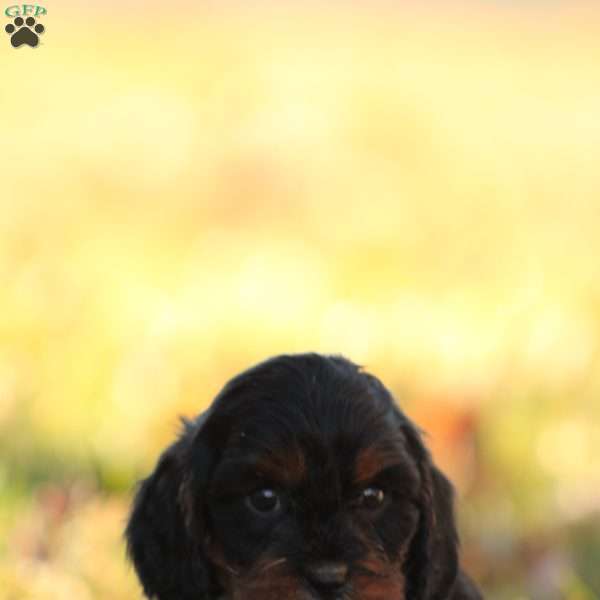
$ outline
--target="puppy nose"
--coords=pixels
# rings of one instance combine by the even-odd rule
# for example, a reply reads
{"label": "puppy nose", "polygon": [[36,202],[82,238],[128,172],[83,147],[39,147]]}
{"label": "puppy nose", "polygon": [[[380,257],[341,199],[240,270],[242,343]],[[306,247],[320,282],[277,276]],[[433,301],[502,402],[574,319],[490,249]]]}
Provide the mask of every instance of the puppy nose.
{"label": "puppy nose", "polygon": [[319,562],[310,564],[306,568],[306,574],[310,582],[318,588],[334,589],[342,586],[346,581],[348,573],[348,566],[339,562]]}

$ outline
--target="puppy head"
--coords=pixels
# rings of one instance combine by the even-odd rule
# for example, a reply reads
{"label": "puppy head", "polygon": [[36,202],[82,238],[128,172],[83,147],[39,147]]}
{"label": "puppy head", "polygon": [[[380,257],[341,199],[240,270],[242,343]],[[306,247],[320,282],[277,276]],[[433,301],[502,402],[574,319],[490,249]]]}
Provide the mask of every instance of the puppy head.
{"label": "puppy head", "polygon": [[390,394],[378,380],[343,358],[309,354],[275,357],[233,378],[217,397],[209,410],[193,422],[185,424],[181,437],[163,453],[153,474],[141,484],[126,532],[129,552],[147,596],[161,600],[224,599],[231,600],[421,600],[445,599],[457,576],[457,542],[452,512],[452,492],[449,483],[433,465],[416,429],[394,404]]}

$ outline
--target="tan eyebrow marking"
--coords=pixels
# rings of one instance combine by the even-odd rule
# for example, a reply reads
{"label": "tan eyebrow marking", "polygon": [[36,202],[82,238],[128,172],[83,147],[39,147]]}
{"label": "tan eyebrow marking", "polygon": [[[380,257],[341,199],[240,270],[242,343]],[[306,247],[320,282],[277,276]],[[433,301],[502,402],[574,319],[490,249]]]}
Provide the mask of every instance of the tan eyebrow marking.
{"label": "tan eyebrow marking", "polygon": [[286,485],[294,485],[299,483],[306,477],[306,463],[304,455],[299,447],[295,446],[284,451],[270,454],[258,462],[256,466],[256,471],[279,483]]}
{"label": "tan eyebrow marking", "polygon": [[367,483],[373,479],[384,469],[401,463],[401,458],[396,452],[392,452],[388,449],[384,449],[376,447],[369,447],[361,450],[358,455],[356,461],[354,475],[355,483],[360,484]]}

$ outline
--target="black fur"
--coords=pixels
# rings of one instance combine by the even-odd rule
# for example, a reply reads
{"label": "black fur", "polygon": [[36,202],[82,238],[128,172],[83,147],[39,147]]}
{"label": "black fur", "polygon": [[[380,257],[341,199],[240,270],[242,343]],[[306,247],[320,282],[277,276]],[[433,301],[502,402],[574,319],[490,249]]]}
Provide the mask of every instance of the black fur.
{"label": "black fur", "polygon": [[[330,590],[316,590],[307,584],[306,568],[318,561],[342,561],[352,573],[373,576],[361,563],[368,554],[401,575],[405,591],[385,600],[475,600],[482,597],[460,569],[451,484],[433,464],[417,429],[399,409],[381,382],[344,358],[311,354],[277,356],[248,370],[229,381],[208,410],[192,422],[185,422],[181,437],[163,453],[153,474],[140,485],[126,531],[128,550],[147,597],[162,600],[213,600],[231,597],[253,600],[269,595],[269,574],[255,577],[253,569],[271,559],[285,563],[285,578],[277,579],[273,568],[273,597],[280,597],[284,580],[289,598],[369,600],[384,597],[351,581],[336,595]],[[354,505],[357,461],[362,452],[374,448],[392,464],[377,475],[375,483],[386,491],[386,502],[379,512],[366,513]],[[276,517],[255,516],[248,508],[247,496],[265,485],[277,489],[282,505]],[[276,482],[260,471],[265,460],[284,475]]]}

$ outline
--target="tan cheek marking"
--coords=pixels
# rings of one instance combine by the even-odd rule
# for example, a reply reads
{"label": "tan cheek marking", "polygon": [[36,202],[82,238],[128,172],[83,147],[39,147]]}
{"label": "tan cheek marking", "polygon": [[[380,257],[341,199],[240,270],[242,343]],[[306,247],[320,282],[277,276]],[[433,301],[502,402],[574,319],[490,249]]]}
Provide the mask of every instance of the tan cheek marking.
{"label": "tan cheek marking", "polygon": [[363,560],[362,565],[370,571],[373,575],[359,575],[353,578],[351,582],[355,591],[357,597],[363,600],[405,600],[405,580],[403,575],[397,566],[396,567],[375,558]]}
{"label": "tan cheek marking", "polygon": [[396,577],[380,581],[378,580],[370,580],[361,585],[360,583],[356,586],[357,592],[357,596],[363,600],[405,600],[405,589],[403,577]]}
{"label": "tan cheek marking", "polygon": [[231,587],[229,592],[232,600],[314,600],[303,587],[298,579],[289,572],[289,567],[285,559],[275,559],[271,560],[261,560],[254,565],[250,572],[245,573],[241,576],[230,580]]}

